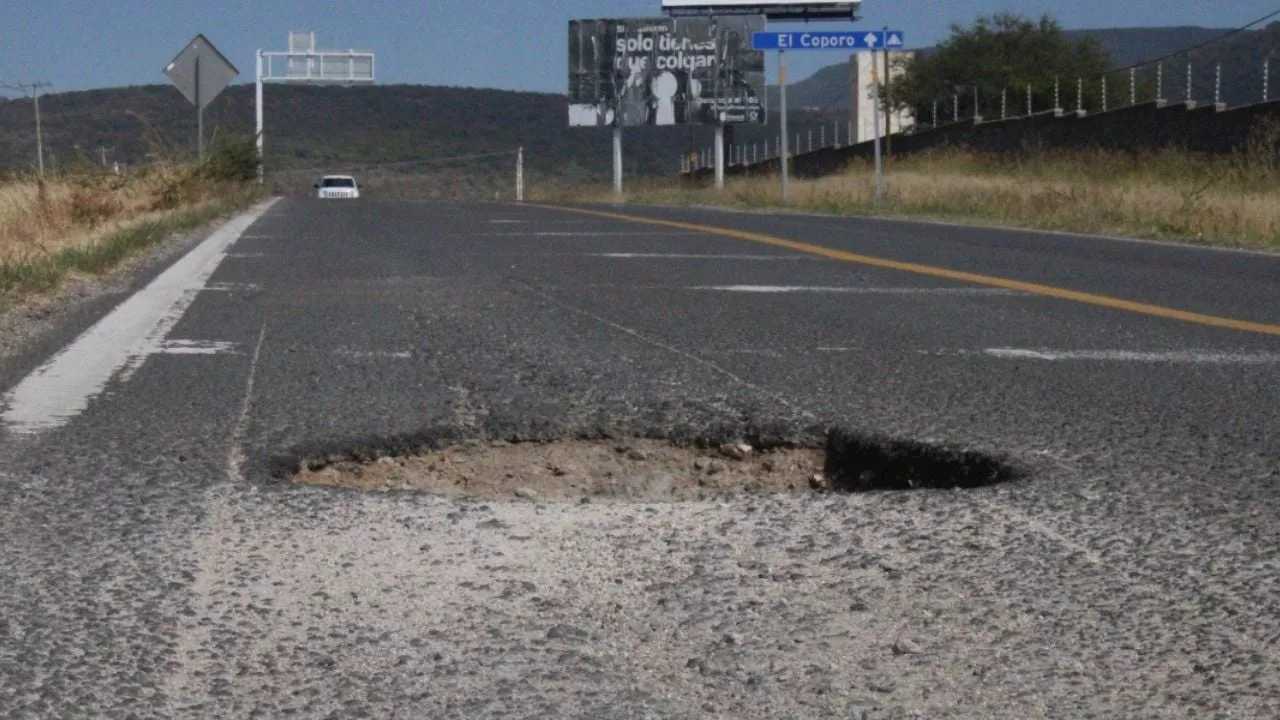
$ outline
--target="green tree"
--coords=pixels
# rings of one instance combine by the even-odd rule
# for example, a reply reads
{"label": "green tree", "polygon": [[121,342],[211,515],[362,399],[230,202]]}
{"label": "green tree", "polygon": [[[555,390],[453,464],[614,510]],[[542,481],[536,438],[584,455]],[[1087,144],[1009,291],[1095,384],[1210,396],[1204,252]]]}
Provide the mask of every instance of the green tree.
{"label": "green tree", "polygon": [[1002,93],[1007,92],[1009,116],[1026,114],[1028,84],[1031,88],[1033,111],[1039,112],[1055,108],[1055,81],[1059,82],[1060,105],[1074,109],[1077,78],[1086,78],[1086,106],[1094,106],[1100,91],[1095,81],[1110,68],[1110,58],[1097,42],[1091,40],[1071,41],[1056,20],[1046,15],[1037,20],[1008,12],[980,17],[969,27],[953,24],[950,37],[932,53],[907,61],[904,74],[891,88],[893,105],[913,109],[921,125],[932,122],[932,105],[938,101],[940,122],[951,120],[954,102],[958,97],[961,117],[981,115],[988,119],[1000,117]]}

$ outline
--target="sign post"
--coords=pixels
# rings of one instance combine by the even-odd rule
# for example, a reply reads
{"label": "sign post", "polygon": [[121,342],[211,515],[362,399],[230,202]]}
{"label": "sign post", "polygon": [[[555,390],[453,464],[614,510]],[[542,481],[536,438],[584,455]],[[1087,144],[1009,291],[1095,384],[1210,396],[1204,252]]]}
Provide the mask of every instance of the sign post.
{"label": "sign post", "polygon": [[[788,32],[754,32],[752,36],[752,48],[759,51],[777,50],[779,59],[779,74],[781,125],[781,160],[780,167],[783,203],[789,202],[788,151],[788,111],[786,95],[787,80],[786,76],[785,55],[786,50],[870,50],[883,49],[887,51],[904,46],[905,36],[902,31],[886,30],[880,31]],[[879,130],[879,82],[877,77],[873,84],[875,114],[874,125],[876,129],[877,203],[882,193],[882,183]],[[873,78],[876,74],[874,56],[872,62]],[[851,135],[850,144],[854,141]]]}
{"label": "sign post", "polygon": [[195,106],[197,118],[197,140],[198,158],[204,159],[204,130],[203,115],[205,107],[230,84],[238,74],[238,70],[202,35],[197,35],[164,69],[164,73],[188,100]]}
{"label": "sign post", "polygon": [[788,165],[789,161],[788,134],[787,91],[787,81],[785,59],[785,51],[779,49],[779,77],[781,112],[781,147],[780,164],[782,200],[784,204],[789,203],[789,184]]}
{"label": "sign post", "polygon": [[[370,84],[374,82],[375,56],[370,52],[352,50],[340,51],[321,51],[316,49],[315,33],[294,31],[289,33],[289,52],[265,52],[258,49],[255,95],[256,140],[259,157],[259,182],[263,181],[265,163],[264,148],[264,82],[321,85],[339,85]],[[283,71],[277,71],[275,60],[283,60]]]}

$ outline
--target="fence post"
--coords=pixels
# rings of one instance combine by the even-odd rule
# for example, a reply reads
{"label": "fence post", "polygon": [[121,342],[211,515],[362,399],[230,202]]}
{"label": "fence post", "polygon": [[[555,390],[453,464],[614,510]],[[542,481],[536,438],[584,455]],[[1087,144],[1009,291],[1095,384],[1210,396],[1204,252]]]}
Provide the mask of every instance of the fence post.
{"label": "fence post", "polygon": [[820,126],[820,135],[819,148],[826,148],[825,137],[825,125]]}
{"label": "fence post", "polygon": [[1188,105],[1192,102],[1193,94],[1193,84],[1192,63],[1188,60],[1187,67],[1187,77],[1186,98],[1186,102]]}
{"label": "fence post", "polygon": [[1107,113],[1108,107],[1107,79],[1105,73],[1101,79],[1102,101],[1102,112]]}
{"label": "fence post", "polygon": [[1031,83],[1027,83],[1027,116],[1029,117],[1033,114],[1033,110],[1032,87]]}
{"label": "fence post", "polygon": [[1157,79],[1156,98],[1157,102],[1163,100],[1163,62],[1158,63],[1157,74]]}
{"label": "fence post", "polygon": [[1077,114],[1081,116],[1084,112],[1083,103],[1083,78],[1079,77],[1077,84]]}
{"label": "fence post", "polygon": [[932,127],[934,128],[938,127],[938,120],[937,107],[938,103],[936,97],[932,103]]}
{"label": "fence post", "polygon": [[1215,106],[1221,105],[1221,89],[1222,65],[1220,61],[1216,62],[1215,75]]}
{"label": "fence post", "polygon": [[958,123],[959,119],[959,104],[958,93],[955,92],[953,100],[954,100],[953,107],[953,122]]}
{"label": "fence post", "polygon": [[1060,114],[1062,109],[1060,91],[1060,80],[1059,76],[1055,76],[1054,85],[1054,111]]}
{"label": "fence post", "polygon": [[1269,102],[1269,75],[1270,59],[1269,57],[1264,60],[1263,83],[1263,102]]}
{"label": "fence post", "polygon": [[1136,67],[1130,67],[1130,85],[1131,105],[1136,105]]}
{"label": "fence post", "polygon": [[975,121],[978,121],[981,117],[979,93],[978,85],[975,85],[973,90],[974,100],[974,113]]}
{"label": "fence post", "polygon": [[1007,88],[1002,88],[1001,99],[1001,120],[1007,119]]}

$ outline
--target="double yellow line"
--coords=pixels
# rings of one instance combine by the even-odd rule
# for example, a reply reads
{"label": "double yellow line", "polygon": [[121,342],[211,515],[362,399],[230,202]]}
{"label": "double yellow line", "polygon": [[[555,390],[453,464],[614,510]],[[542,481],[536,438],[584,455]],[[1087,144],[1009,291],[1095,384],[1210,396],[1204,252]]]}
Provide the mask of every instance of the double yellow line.
{"label": "double yellow line", "polygon": [[1220,328],[1280,337],[1280,325],[1262,323],[1193,312],[1035,283],[865,255],[759,233],[708,225],[578,208],[532,204],[527,206],[610,219],[705,233],[740,239],[822,257],[874,267],[1016,291],[1139,314]]}

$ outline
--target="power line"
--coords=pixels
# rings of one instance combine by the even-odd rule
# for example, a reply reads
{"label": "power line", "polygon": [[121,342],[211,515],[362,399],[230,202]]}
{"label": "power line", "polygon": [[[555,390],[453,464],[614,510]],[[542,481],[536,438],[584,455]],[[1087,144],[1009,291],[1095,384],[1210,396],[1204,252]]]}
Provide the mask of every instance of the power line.
{"label": "power line", "polygon": [[1280,8],[1243,26],[1230,30],[1220,35],[1190,46],[1174,51],[1163,56],[1145,60],[1128,66],[1113,69],[1109,72],[1116,72],[1143,67],[1183,55],[1189,54],[1198,50],[1249,30],[1253,27],[1276,17],[1280,16]]}

